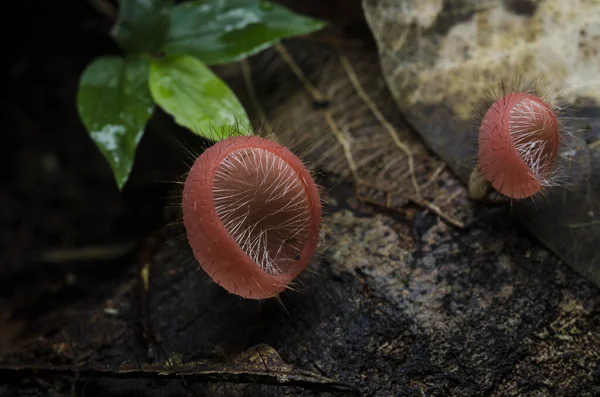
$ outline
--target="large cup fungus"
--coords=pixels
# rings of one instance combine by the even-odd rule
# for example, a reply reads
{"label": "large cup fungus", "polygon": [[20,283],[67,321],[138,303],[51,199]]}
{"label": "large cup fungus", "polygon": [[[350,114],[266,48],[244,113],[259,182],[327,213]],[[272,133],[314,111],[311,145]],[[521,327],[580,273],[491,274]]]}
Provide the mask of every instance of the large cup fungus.
{"label": "large cup fungus", "polygon": [[278,295],[307,267],[316,250],[320,232],[321,214],[321,205],[319,193],[310,173],[299,158],[282,145],[258,136],[239,136],[226,139],[215,144],[198,157],[191,169],[184,184],[182,204],[183,218],[188,240],[201,267],[217,283],[231,293],[253,299],[264,299]]}

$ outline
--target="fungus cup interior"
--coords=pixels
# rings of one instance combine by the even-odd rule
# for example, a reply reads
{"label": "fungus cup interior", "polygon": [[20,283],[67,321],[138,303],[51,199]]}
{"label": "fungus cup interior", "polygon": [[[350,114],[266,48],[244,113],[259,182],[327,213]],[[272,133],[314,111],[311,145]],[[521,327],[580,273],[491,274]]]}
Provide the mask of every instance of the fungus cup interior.
{"label": "fungus cup interior", "polygon": [[184,222],[188,240],[201,267],[211,276],[214,281],[230,292],[247,298],[262,299],[275,296],[287,288],[292,280],[306,268],[315,253],[320,230],[321,206],[318,190],[309,172],[300,159],[283,146],[265,138],[253,137],[232,137],[217,143],[205,151],[194,163],[184,185],[182,205]]}
{"label": "fungus cup interior", "polygon": [[550,106],[537,96],[529,93],[513,93],[500,98],[489,108],[482,121],[479,136],[479,167],[481,172],[497,191],[511,198],[520,199],[532,196],[540,191],[542,187],[548,185],[558,153],[560,137],[557,118]]}

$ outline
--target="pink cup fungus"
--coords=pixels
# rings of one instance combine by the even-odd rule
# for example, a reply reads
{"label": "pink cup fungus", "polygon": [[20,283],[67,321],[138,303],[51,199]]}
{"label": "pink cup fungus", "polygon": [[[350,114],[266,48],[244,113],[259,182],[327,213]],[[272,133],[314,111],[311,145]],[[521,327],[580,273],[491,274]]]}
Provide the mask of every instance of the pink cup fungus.
{"label": "pink cup fungus", "polygon": [[320,233],[321,217],[321,204],[318,189],[310,173],[299,158],[285,147],[268,139],[256,136],[236,136],[221,141],[213,145],[197,158],[190,171],[184,184],[182,204],[183,219],[188,241],[201,267],[215,282],[229,292],[249,299],[264,299],[276,296],[288,287],[292,280],[305,270],[315,253]]}
{"label": "pink cup fungus", "polygon": [[511,198],[520,199],[530,197],[540,192],[543,187],[549,185],[558,155],[560,143],[559,123],[553,110],[547,103],[532,93],[516,92],[504,96],[496,101],[486,112],[479,130],[479,140],[478,167],[484,178],[500,193]]}

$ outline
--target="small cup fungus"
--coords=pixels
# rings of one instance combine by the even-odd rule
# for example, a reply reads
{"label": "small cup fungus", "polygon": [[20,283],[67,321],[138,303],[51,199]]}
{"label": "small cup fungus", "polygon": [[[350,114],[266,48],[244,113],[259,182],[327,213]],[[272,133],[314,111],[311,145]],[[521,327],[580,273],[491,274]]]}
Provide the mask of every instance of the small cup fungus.
{"label": "small cup fungus", "polygon": [[189,243],[203,270],[217,283],[229,292],[246,298],[263,299],[278,295],[307,267],[316,250],[320,232],[321,216],[321,204],[318,189],[309,172],[300,159],[285,147],[268,139],[256,136],[236,136],[218,142],[198,157],[191,169],[184,184],[182,204],[183,220]]}
{"label": "small cup fungus", "polygon": [[550,185],[560,145],[559,123],[553,109],[534,93],[516,92],[507,94],[493,103],[484,116],[479,131],[479,143],[478,164],[479,170],[485,179],[500,193],[513,199],[522,199],[535,195],[545,186]]}

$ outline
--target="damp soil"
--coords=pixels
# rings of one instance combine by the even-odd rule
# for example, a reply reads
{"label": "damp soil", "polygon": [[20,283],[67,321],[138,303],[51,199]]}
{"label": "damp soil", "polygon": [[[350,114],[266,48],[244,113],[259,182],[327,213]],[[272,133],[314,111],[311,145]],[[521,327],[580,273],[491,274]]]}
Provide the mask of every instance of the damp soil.
{"label": "damp soil", "polygon": [[[201,148],[204,144],[173,124],[170,118],[159,111],[153,116],[138,151],[132,176],[122,192],[118,192],[108,166],[87,135],[76,113],[75,98],[79,75],[95,56],[119,53],[106,34],[112,23],[84,1],[62,7],[48,1],[11,5],[23,23],[12,34],[14,50],[1,67],[0,118],[3,134],[0,197],[0,396],[322,396],[345,395],[384,396],[592,396],[600,394],[600,292],[569,268],[509,217],[510,208],[501,205],[473,204],[466,227],[456,228],[425,209],[409,205],[400,214],[358,201],[349,180],[325,173],[321,180],[327,201],[323,248],[312,266],[280,300],[249,301],[225,293],[198,268],[177,224],[177,181],[191,159],[184,147]],[[362,32],[354,8],[349,5],[344,24],[353,26],[350,32]],[[336,16],[335,12],[318,8],[317,2],[307,2],[315,15]]]}

